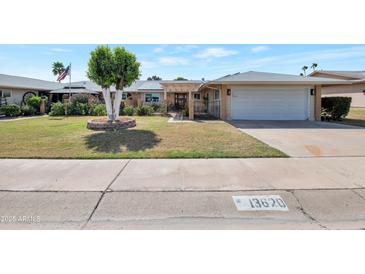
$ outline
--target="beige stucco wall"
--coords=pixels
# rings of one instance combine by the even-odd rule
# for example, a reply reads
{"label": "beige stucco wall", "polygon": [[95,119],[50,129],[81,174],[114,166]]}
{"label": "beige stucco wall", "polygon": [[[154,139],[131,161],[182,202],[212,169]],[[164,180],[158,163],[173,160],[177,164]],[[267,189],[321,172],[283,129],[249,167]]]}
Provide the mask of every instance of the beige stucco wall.
{"label": "beige stucco wall", "polygon": [[163,92],[145,91],[147,92],[128,92],[132,95],[126,100],[124,100],[125,105],[127,106],[131,106],[135,107],[139,105],[144,104],[145,100],[145,94],[150,93],[159,93],[160,95],[160,102],[162,102],[164,97],[162,96],[164,95]]}
{"label": "beige stucco wall", "polygon": [[34,94],[38,94],[38,92],[37,90],[25,89],[18,89],[14,88],[0,87],[0,90],[5,91],[10,91],[11,93],[11,97],[8,97],[6,98],[9,105],[10,104],[14,103],[20,105],[22,101],[24,93],[28,92],[30,91],[36,93]]}
{"label": "beige stucco wall", "polygon": [[318,77],[329,78],[336,79],[347,80],[352,79],[351,77],[341,76],[337,75],[327,74],[319,72],[316,72],[312,75],[310,76],[314,77]]}
{"label": "beige stucco wall", "polygon": [[339,85],[335,86],[326,86],[322,87],[322,96],[344,96],[351,97],[352,101],[351,106],[354,107],[365,107],[365,93],[364,95],[365,87],[365,83],[363,84]]}

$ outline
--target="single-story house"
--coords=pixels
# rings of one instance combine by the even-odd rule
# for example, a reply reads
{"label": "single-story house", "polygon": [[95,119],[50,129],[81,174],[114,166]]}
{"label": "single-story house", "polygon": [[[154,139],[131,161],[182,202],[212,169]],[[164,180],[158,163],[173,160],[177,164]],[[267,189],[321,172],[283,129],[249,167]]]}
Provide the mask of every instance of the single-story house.
{"label": "single-story house", "polygon": [[21,104],[25,101],[27,96],[36,95],[43,95],[48,94],[49,91],[56,89],[62,88],[64,86],[58,82],[54,82],[37,79],[32,78],[0,74],[0,105],[6,103],[10,104],[11,103]]}
{"label": "single-story house", "polygon": [[[186,108],[189,110],[189,118],[193,119],[199,115],[208,115],[225,120],[238,120],[242,119],[249,120],[319,120],[321,112],[321,88],[330,85],[346,85],[351,83],[345,80],[316,77],[306,77],[293,75],[261,72],[250,71],[226,76],[210,81],[191,80],[181,81],[146,81],[138,80],[124,90],[123,98],[126,105],[157,104],[164,102],[178,110]],[[73,83],[73,84],[84,85],[86,89],[101,90],[96,84],[88,81]],[[112,87],[111,92],[116,90]]]}
{"label": "single-story house", "polygon": [[[148,81],[138,80],[124,90],[123,98],[125,105],[158,104],[163,102],[176,110],[188,109],[190,120],[202,115],[207,115],[226,120],[320,120],[321,108],[321,90],[328,86],[344,86],[349,85],[353,82],[347,80],[323,77],[307,77],[283,74],[250,71],[226,76],[210,81],[193,80],[179,81]],[[35,91],[49,94],[51,101],[63,99],[63,97],[54,97],[60,94],[77,93],[101,94],[101,87],[90,81],[73,82],[71,85],[45,81],[15,76],[12,86],[8,84],[9,88],[17,88],[21,85],[16,83],[16,79],[23,83],[22,91]],[[0,91],[4,82],[0,77]],[[111,91],[115,93],[115,88],[111,86]],[[18,94],[18,98],[23,97]]]}
{"label": "single-story house", "polygon": [[312,72],[309,76],[312,77],[318,77],[335,79],[346,80],[350,81],[352,85],[328,85],[322,88],[322,96],[344,96],[351,97],[352,101],[351,106],[354,107],[365,107],[365,71],[337,71],[320,70]]}

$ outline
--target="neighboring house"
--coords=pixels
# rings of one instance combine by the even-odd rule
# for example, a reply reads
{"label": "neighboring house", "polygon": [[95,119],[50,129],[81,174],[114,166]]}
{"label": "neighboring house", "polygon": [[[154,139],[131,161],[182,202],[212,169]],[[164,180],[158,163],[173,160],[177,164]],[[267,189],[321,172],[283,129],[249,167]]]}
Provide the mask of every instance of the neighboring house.
{"label": "neighboring house", "polygon": [[352,83],[350,85],[340,86],[336,85],[332,85],[324,86],[322,90],[322,96],[345,96],[352,97],[352,101],[351,106],[354,107],[365,107],[365,71],[332,71],[320,70],[312,72],[309,76],[312,77],[317,77],[337,79],[343,80],[347,80]]}
{"label": "neighboring house", "polygon": [[[187,109],[189,113],[189,119],[193,119],[199,115],[206,115],[226,120],[320,120],[321,108],[321,93],[322,87],[331,86],[343,86],[352,83],[346,80],[318,77],[307,77],[283,74],[250,71],[226,76],[210,81],[191,80],[181,81],[147,81],[137,80],[130,86],[124,89],[123,100],[126,105],[157,104],[164,102],[171,108],[177,110]],[[44,84],[48,90],[43,91],[50,95],[50,101],[61,100],[70,93],[82,93],[101,94],[101,87],[89,81],[72,82],[70,90],[68,85],[32,79]],[[19,81],[23,82],[30,78],[16,77]],[[39,92],[40,86],[33,85],[33,89]],[[33,90],[24,85],[22,90]],[[111,92],[115,92],[115,88],[111,86]],[[56,89],[50,89],[52,83]]]}
{"label": "neighboring house", "polygon": [[0,103],[11,103],[22,104],[25,100],[27,96],[36,95],[41,95],[45,94],[54,89],[62,88],[62,84],[55,82],[47,81],[36,79],[24,77],[0,74]]}

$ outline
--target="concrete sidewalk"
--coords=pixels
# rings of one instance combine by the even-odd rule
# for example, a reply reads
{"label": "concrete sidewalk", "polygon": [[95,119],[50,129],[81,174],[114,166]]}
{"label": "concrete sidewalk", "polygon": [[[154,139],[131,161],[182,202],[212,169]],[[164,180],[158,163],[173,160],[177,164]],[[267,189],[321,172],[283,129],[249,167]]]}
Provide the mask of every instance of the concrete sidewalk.
{"label": "concrete sidewalk", "polygon": [[16,160],[6,159],[0,160],[0,190],[23,191],[104,191],[112,181],[111,191],[180,191],[184,190],[201,191],[229,191],[252,190],[271,190],[320,189],[336,189],[365,188],[365,157],[331,157],[323,158],[230,159],[157,159],[135,160]]}
{"label": "concrete sidewalk", "polygon": [[[365,157],[339,157],[333,158],[248,159],[118,160],[0,160],[0,229],[345,229],[365,229]],[[279,194],[289,206],[289,212],[261,211],[247,212],[237,211],[231,196],[252,194]],[[8,221],[12,217],[38,217],[37,221]]]}

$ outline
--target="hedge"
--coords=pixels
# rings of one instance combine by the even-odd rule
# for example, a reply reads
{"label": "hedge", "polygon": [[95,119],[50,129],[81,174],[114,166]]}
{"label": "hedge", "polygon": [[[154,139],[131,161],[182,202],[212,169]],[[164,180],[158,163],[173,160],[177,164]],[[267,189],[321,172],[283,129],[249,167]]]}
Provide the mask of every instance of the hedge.
{"label": "hedge", "polygon": [[338,121],[344,118],[348,115],[350,108],[352,98],[350,97],[323,97],[321,103],[322,101],[322,113],[327,117],[329,116],[330,119]]}

